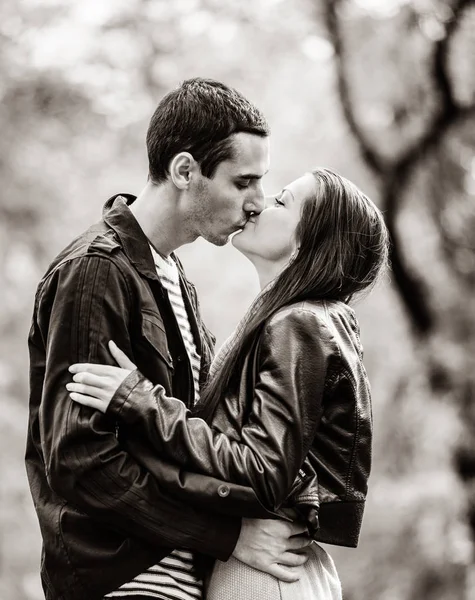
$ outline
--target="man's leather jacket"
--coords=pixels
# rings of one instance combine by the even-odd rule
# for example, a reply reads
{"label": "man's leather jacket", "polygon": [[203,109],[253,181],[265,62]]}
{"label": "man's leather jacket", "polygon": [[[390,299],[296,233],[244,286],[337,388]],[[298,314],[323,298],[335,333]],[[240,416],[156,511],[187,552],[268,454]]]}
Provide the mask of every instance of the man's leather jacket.
{"label": "man's leather jacket", "polygon": [[[356,547],[360,532],[371,462],[372,421],[369,385],[363,363],[357,323],[352,309],[342,302],[307,301],[283,307],[269,319],[245,358],[237,393],[229,393],[221,399],[210,427],[201,419],[194,417],[182,402],[168,396],[162,386],[155,386],[137,370],[131,372],[114,395],[107,411],[131,426],[154,446],[157,454],[183,467],[179,488],[194,494],[196,505],[212,507],[218,513],[237,514],[254,517],[259,516],[286,516],[286,508],[294,509],[305,519],[315,539],[323,542]],[[202,474],[229,482],[218,486],[218,496],[202,485]]]}
{"label": "man's leather jacket", "polygon": [[[112,198],[106,205],[104,219],[70,244],[53,262],[38,287],[29,339],[30,365],[30,411],[26,456],[27,473],[43,539],[41,574],[47,600],[97,600],[157,562],[175,548],[187,548],[225,560],[229,557],[239,536],[241,519],[214,513],[212,507],[193,505],[193,495],[186,501],[170,495],[167,482],[179,481],[179,468],[161,461],[153,447],[115,419],[72,402],[65,387],[72,378],[67,366],[77,362],[114,363],[107,349],[108,340],[113,340],[128,353],[141,370],[153,383],[162,385],[166,393],[190,403],[194,396],[193,380],[185,349],[171,306],[159,282],[146,237],[122,198]],[[197,348],[202,357],[201,376],[206,377],[212,354],[213,340],[200,319],[195,291],[181,270],[181,286]],[[218,495],[219,481],[202,476],[202,485],[210,495]],[[139,461],[152,456],[153,460],[146,470]]]}

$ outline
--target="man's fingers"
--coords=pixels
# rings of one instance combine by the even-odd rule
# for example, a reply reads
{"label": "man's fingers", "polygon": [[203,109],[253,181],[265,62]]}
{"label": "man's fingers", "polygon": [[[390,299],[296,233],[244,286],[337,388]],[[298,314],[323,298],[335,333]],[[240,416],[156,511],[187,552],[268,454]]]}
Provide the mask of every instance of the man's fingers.
{"label": "man's fingers", "polygon": [[273,564],[265,571],[284,582],[291,583],[295,582],[299,580],[301,574],[298,570],[298,568],[287,567],[279,564]]}
{"label": "man's fingers", "polygon": [[300,566],[306,563],[309,557],[306,553],[299,553],[285,552],[278,558],[279,564],[284,566],[295,567]]}
{"label": "man's fingers", "polygon": [[92,408],[104,412],[104,403],[98,399],[85,395],[73,392],[69,394],[72,400],[78,403]]}
{"label": "man's fingers", "polygon": [[286,524],[289,528],[290,531],[289,536],[296,536],[304,534],[308,535],[308,530],[307,526],[300,522],[286,522]]}
{"label": "man's fingers", "polygon": [[111,340],[108,344],[110,352],[117,363],[121,368],[130,370],[134,370],[137,368],[135,364],[130,361],[126,354]]}
{"label": "man's fingers", "polygon": [[313,543],[313,539],[308,535],[297,535],[299,536],[294,536],[288,539],[286,543],[287,550],[299,550],[304,549],[308,547]]}

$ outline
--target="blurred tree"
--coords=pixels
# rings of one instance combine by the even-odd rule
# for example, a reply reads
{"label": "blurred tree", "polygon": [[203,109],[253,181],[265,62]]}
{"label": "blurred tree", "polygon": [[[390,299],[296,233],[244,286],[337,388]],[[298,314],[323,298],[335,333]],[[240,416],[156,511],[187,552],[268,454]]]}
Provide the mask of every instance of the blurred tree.
{"label": "blurred tree", "polygon": [[[465,594],[473,593],[475,526],[475,312],[475,248],[473,233],[475,226],[474,198],[475,194],[475,74],[473,68],[475,53],[475,4],[472,0],[400,2],[391,7],[360,1],[324,0],[324,17],[336,55],[336,83],[344,117],[365,162],[378,182],[381,207],[385,212],[392,243],[391,255],[393,282],[411,325],[421,369],[427,381],[428,399],[424,411],[431,411],[444,402],[452,403],[464,428],[447,448],[451,462],[465,489],[465,522],[471,531],[470,544],[462,549],[457,544],[440,570],[434,568],[434,561],[421,562],[421,569],[403,598],[465,598]],[[401,403],[415,401],[404,382],[396,387],[394,417],[401,411]],[[404,472],[413,469],[415,460],[410,451],[399,467]],[[376,15],[368,15],[368,6],[379,12],[378,28],[375,24]],[[458,528],[461,540],[466,538],[455,518],[450,528]],[[400,437],[400,432],[394,430],[389,436]],[[386,20],[381,20],[381,12],[387,10]],[[423,435],[423,425],[416,435]]]}

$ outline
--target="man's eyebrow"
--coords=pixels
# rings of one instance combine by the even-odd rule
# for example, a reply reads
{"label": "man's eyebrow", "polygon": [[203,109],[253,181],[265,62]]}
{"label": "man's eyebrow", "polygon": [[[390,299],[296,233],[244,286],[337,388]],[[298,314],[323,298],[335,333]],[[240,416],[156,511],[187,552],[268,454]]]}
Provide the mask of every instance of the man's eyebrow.
{"label": "man's eyebrow", "polygon": [[235,177],[239,179],[244,179],[257,180],[262,178],[267,174],[269,170],[268,170],[262,175],[260,175],[253,173],[240,174]]}

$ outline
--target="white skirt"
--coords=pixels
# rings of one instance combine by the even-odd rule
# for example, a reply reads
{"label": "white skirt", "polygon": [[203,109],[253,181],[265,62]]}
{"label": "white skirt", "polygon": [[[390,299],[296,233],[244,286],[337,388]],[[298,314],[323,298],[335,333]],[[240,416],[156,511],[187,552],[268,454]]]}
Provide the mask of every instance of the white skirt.
{"label": "white skirt", "polygon": [[332,557],[320,546],[315,542],[310,546],[312,553],[306,563],[299,568],[301,572],[299,581],[292,583],[285,583],[268,574],[254,569],[232,557],[226,562],[216,561],[207,588],[205,596],[206,600],[342,600],[341,584]]}

